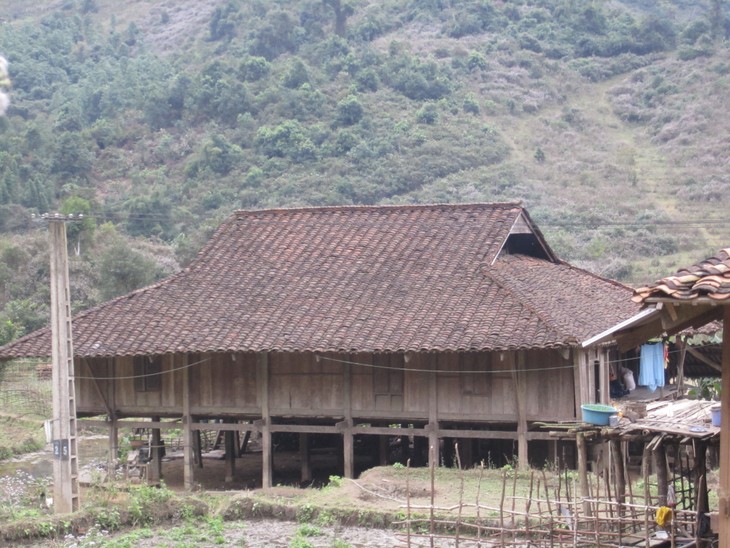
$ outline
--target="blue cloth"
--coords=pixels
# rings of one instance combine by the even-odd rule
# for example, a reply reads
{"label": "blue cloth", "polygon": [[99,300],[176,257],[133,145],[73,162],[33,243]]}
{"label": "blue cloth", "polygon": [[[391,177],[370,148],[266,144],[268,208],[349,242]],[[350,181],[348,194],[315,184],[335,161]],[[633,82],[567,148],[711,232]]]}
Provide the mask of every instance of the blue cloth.
{"label": "blue cloth", "polygon": [[651,392],[655,391],[657,387],[661,387],[665,385],[664,372],[664,346],[661,342],[654,344],[645,344],[641,346],[640,365],[638,384],[643,386],[647,386]]}

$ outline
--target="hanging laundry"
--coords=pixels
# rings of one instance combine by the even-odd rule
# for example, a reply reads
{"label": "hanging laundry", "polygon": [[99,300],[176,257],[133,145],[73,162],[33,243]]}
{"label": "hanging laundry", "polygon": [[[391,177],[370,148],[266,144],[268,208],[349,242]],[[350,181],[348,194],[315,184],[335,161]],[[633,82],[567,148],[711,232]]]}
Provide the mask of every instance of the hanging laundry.
{"label": "hanging laundry", "polygon": [[651,392],[655,391],[657,387],[662,387],[665,383],[664,367],[665,365],[665,352],[663,343],[657,343],[653,344],[645,344],[641,346],[639,379],[637,384],[648,387]]}

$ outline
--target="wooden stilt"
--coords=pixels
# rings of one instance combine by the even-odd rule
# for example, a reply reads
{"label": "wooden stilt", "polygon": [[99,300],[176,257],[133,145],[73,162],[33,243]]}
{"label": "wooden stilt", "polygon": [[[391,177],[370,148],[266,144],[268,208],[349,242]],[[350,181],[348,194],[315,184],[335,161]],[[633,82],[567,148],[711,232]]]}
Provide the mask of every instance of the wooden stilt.
{"label": "wooden stilt", "polygon": [[[616,500],[620,505],[624,505],[626,501],[626,483],[624,467],[624,459],[620,440],[616,438],[610,440],[611,449],[613,462],[614,480]],[[620,514],[622,514],[624,509],[623,506],[620,506]]]}
{"label": "wooden stilt", "polygon": [[301,433],[299,436],[299,451],[301,466],[301,483],[312,482],[312,470],[310,458],[309,438],[309,434],[305,433]]}
{"label": "wooden stilt", "polygon": [[115,370],[115,363],[114,358],[109,358],[107,361],[106,375],[109,380],[107,380],[109,408],[111,412],[108,414],[107,419],[109,424],[108,469],[108,475],[110,480],[115,480],[116,464],[119,453],[118,436],[118,422],[116,416],[116,393]]}
{"label": "wooden stilt", "polygon": [[224,482],[229,483],[233,481],[235,473],[235,444],[235,431],[227,431],[224,433],[225,447],[225,467],[226,473]]}
{"label": "wooden stilt", "polygon": [[344,459],[343,467],[344,477],[353,479],[355,477],[354,464],[354,438],[351,424],[347,424],[343,432],[343,461]]}
{"label": "wooden stilt", "polygon": [[584,514],[588,517],[592,516],[592,509],[589,501],[587,500],[590,496],[589,489],[587,465],[587,449],[584,435],[581,431],[576,434],[576,439],[578,458],[578,471],[579,477],[580,495],[583,501],[583,508]]}
{"label": "wooden stilt", "polygon": [[527,403],[526,383],[524,378],[526,365],[526,356],[524,351],[517,351],[513,366],[513,380],[515,387],[517,418],[518,462],[518,468],[522,471],[529,470],[528,440],[527,442],[527,421],[526,417]]}
{"label": "wooden stilt", "polygon": [[194,460],[195,465],[199,468],[203,468],[202,449],[202,434],[200,430],[195,430],[193,433]]}
{"label": "wooden stilt", "polygon": [[[150,462],[148,463],[147,470],[147,481],[150,483],[158,483],[161,478],[161,459],[162,457],[160,428],[152,428],[151,433]],[[153,422],[160,422],[160,417],[152,417]]]}
{"label": "wooden stilt", "polygon": [[389,436],[378,436],[378,461],[380,466],[388,466],[388,456]]}
{"label": "wooden stilt", "polygon": [[429,447],[428,456],[428,463],[430,467],[435,467],[439,465],[440,459],[440,446],[438,416],[438,397],[437,374],[436,370],[439,364],[438,360],[434,360],[432,367],[435,369],[429,375],[429,401],[428,406],[429,422],[426,428],[428,431],[428,443]]}
{"label": "wooden stilt", "polygon": [[261,413],[262,417],[261,422],[262,450],[262,488],[270,488],[273,483],[273,458],[272,435],[270,430],[271,422],[269,403],[269,376],[268,355],[263,352],[258,354],[257,377],[258,398],[261,406]]}
{"label": "wooden stilt", "polygon": [[658,506],[664,506],[667,504],[668,482],[668,472],[667,465],[666,448],[664,442],[659,442],[654,450],[654,455],[656,467],[658,502]]}
{"label": "wooden stilt", "polygon": [[182,419],[183,425],[183,472],[185,489],[189,491],[193,489],[194,485],[194,459],[191,410],[190,395],[190,382],[189,359],[187,354],[183,355],[182,372],[182,409],[183,415]]}

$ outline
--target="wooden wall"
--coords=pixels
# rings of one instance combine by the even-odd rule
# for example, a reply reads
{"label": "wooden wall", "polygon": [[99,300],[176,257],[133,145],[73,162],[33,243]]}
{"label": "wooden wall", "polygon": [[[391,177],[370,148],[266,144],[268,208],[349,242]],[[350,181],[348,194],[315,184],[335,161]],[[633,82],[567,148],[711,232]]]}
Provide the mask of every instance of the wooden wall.
{"label": "wooden wall", "polygon": [[[380,419],[429,421],[435,415],[438,421],[515,422],[517,415],[517,383],[524,383],[526,420],[555,420],[575,418],[576,394],[574,379],[579,378],[571,361],[554,350],[532,350],[518,356],[518,352],[469,353],[355,354],[269,353],[267,362],[270,412],[272,416]],[[80,414],[106,414],[111,408],[126,416],[179,416],[182,412],[182,367],[185,362],[182,355],[161,356],[159,387],[143,391],[133,378],[140,368],[133,358],[77,360],[77,408]],[[187,356],[191,413],[201,416],[235,415],[252,418],[262,416],[257,387],[257,355],[250,353],[215,353]],[[518,363],[524,363],[524,369],[517,375]],[[433,381],[435,398],[431,397]]]}

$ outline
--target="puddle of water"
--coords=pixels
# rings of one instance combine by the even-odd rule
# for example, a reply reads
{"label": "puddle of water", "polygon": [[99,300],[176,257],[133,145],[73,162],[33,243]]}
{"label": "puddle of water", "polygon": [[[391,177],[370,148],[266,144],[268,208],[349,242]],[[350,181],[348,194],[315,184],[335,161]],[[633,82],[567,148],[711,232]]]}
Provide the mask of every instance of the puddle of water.
{"label": "puddle of water", "polygon": [[[40,451],[31,453],[7,460],[0,461],[0,476],[11,476],[20,471],[29,474],[34,478],[51,478],[53,470],[51,447],[49,446]],[[80,468],[95,462],[106,462],[108,447],[107,436],[93,436],[78,439],[78,458]]]}

